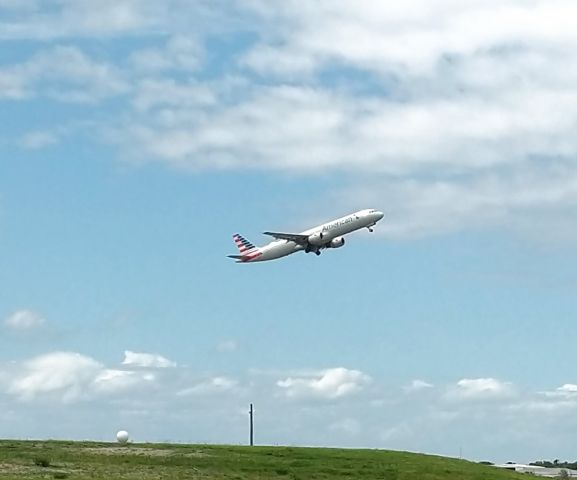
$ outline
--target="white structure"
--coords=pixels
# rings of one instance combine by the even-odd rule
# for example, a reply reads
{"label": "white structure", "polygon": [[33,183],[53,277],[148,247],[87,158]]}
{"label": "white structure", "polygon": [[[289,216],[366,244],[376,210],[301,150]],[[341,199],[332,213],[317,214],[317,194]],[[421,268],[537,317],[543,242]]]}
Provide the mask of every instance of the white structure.
{"label": "white structure", "polygon": [[560,476],[563,469],[566,472],[568,477],[577,477],[577,470],[573,470],[565,468],[549,468],[540,466],[520,464],[516,463],[505,463],[507,464],[494,465],[495,467],[500,468],[511,470],[522,473],[527,473],[532,474],[538,476],[551,478]]}
{"label": "white structure", "polygon": [[129,435],[127,431],[122,430],[117,432],[116,437],[117,441],[122,444],[126,444],[127,443],[129,439]]}

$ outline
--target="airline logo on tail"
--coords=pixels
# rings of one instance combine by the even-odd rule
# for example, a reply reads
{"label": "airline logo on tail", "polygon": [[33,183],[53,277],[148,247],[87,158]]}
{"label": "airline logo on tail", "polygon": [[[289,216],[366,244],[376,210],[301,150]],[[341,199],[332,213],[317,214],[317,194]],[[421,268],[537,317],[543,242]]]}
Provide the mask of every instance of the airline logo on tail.
{"label": "airline logo on tail", "polygon": [[234,234],[233,239],[240,253],[240,255],[229,256],[238,260],[238,261],[247,262],[253,260],[258,257],[262,255],[259,249],[246,239],[239,234]]}

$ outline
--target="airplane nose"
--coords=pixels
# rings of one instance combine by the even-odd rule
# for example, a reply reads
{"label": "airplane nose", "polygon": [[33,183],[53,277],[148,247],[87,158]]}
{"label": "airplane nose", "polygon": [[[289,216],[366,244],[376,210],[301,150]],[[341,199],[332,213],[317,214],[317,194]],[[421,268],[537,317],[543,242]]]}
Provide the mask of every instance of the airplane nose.
{"label": "airplane nose", "polygon": [[384,216],[384,213],[380,211],[379,211],[375,212],[375,213],[377,217],[377,221],[381,220]]}

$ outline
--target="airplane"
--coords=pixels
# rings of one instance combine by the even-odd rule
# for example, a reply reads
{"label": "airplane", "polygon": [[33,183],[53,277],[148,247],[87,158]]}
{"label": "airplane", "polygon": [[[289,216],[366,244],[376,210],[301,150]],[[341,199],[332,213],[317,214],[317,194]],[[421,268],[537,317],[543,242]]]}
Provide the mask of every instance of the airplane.
{"label": "airplane", "polygon": [[301,251],[308,253],[313,252],[318,256],[323,249],[342,247],[345,243],[344,235],[363,228],[367,228],[371,232],[378,221],[384,217],[383,212],[373,209],[364,209],[310,229],[297,234],[273,232],[263,232],[263,234],[271,236],[275,239],[265,246],[257,247],[237,233],[233,235],[233,239],[240,253],[239,255],[228,255],[229,258],[235,259],[237,263],[259,262],[277,259]]}

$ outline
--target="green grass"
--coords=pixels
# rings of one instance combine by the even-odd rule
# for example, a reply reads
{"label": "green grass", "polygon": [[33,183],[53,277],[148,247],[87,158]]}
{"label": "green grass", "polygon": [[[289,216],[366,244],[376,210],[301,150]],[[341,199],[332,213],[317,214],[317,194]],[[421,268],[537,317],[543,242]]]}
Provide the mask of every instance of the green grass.
{"label": "green grass", "polygon": [[37,479],[118,480],[127,479],[150,480],[154,479],[251,480],[327,480],[331,479],[428,480],[446,479],[451,480],[510,480],[526,478],[522,475],[466,461],[433,456],[391,451],[284,447],[256,447],[156,444],[133,444],[125,446],[109,443],[49,441],[5,441],[0,441],[0,479]]}

